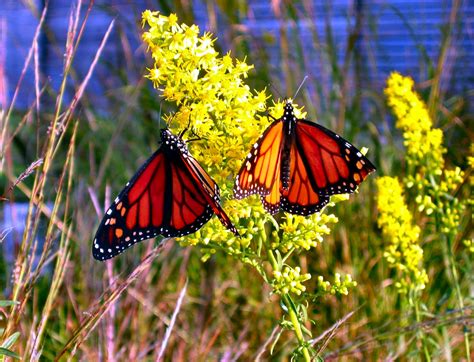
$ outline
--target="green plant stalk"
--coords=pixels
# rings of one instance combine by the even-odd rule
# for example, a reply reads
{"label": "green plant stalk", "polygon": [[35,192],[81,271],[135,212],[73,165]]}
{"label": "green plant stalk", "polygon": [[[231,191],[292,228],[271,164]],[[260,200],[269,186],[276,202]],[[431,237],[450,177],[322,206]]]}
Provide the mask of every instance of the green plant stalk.
{"label": "green plant stalk", "polygon": [[[311,357],[308,349],[305,345],[305,341],[301,327],[300,322],[292,306],[291,298],[288,293],[281,296],[283,302],[287,308],[291,323],[292,323],[294,331],[298,340],[301,345],[303,354],[305,361],[311,361]],[[267,250],[270,262],[272,266],[273,270],[279,271],[278,263],[272,251],[269,247]]]}
{"label": "green plant stalk", "polygon": [[[445,261],[448,265],[447,272],[449,269],[448,275],[452,281],[458,301],[458,305],[460,309],[462,314],[464,315],[464,304],[460,287],[458,275],[452,250],[453,238],[454,236],[452,232],[449,232],[446,236],[440,229],[439,213],[438,212],[435,214],[436,226],[436,232],[440,234],[444,234],[445,238],[444,248],[445,256]],[[464,342],[466,354],[466,361],[471,361],[469,334],[466,330],[463,334],[464,334]],[[439,198],[439,195],[436,195],[436,202],[439,206],[442,204]]]}
{"label": "green plant stalk", "polygon": [[[464,316],[464,304],[462,296],[461,289],[459,283],[459,279],[457,271],[455,264],[454,257],[452,250],[453,236],[450,232],[446,237],[446,245],[448,256],[448,261],[450,265],[452,279],[454,284],[460,310]],[[464,331],[464,341],[466,353],[466,361],[471,361],[470,347],[469,334],[467,331]]]}
{"label": "green plant stalk", "polygon": [[282,296],[283,301],[288,309],[288,313],[298,340],[302,347],[302,350],[305,361],[311,361],[311,357],[309,351],[305,345],[306,341],[305,340],[301,329],[300,322],[293,308],[292,309],[291,297],[287,294]]}
{"label": "green plant stalk", "polygon": [[[66,266],[70,256],[68,249],[71,236],[72,223],[61,233],[59,249],[57,255],[56,264],[49,292],[41,314],[41,319],[37,328],[34,334],[35,338],[31,348],[27,348],[24,356],[24,360],[36,360],[37,356],[40,356],[39,350],[41,345],[44,334],[52,312],[54,310],[53,306],[56,299],[65,276]],[[65,226],[68,224],[70,204],[70,196],[72,187],[74,172],[74,163],[75,141],[78,123],[76,122],[69,146],[68,153],[61,178],[60,186],[58,190],[57,198],[55,202],[55,207],[60,204],[63,196],[63,184],[62,180],[66,178],[66,172],[67,174],[66,196],[63,221]],[[42,268],[42,264],[49,247],[45,247],[37,268],[38,272]],[[50,224],[52,226],[48,228],[48,236],[53,233],[52,225],[54,225],[54,221],[52,217]],[[31,283],[35,282],[36,277],[33,277]]]}
{"label": "green plant stalk", "polygon": [[[30,240],[35,233],[38,226],[40,211],[33,213],[33,209],[43,203],[45,186],[51,165],[55,155],[54,150],[58,145],[58,136],[56,130],[61,118],[61,114],[68,76],[72,68],[72,64],[76,51],[84,30],[87,19],[91,9],[92,3],[91,3],[84,19],[79,33],[76,38],[77,30],[77,22],[80,14],[76,11],[74,24],[70,24],[68,31],[68,37],[66,45],[66,56],[63,76],[58,96],[54,115],[51,125],[49,136],[44,145],[42,152],[44,161],[41,170],[37,173],[31,195],[29,208],[25,224],[25,230],[20,248],[19,256],[17,260],[18,270],[18,274],[15,280],[12,293],[12,300],[17,301],[21,294],[26,293],[21,304],[12,307],[5,330],[3,334],[3,339],[11,332],[17,323],[29,297],[29,292],[26,288],[28,283],[27,276],[30,272],[32,265],[28,264],[27,251],[29,250]],[[71,109],[67,109],[65,114],[69,115]]]}
{"label": "green plant stalk", "polygon": [[[429,353],[427,345],[426,337],[424,331],[421,331],[421,342],[423,346],[423,350],[426,361],[431,361],[430,353]],[[418,326],[420,325],[421,321],[421,319],[419,309],[419,300],[418,296],[416,296],[414,304],[415,311],[415,315]]]}
{"label": "green plant stalk", "polygon": [[[56,132],[54,131],[58,122],[63,97],[65,90],[65,81],[67,77],[65,73],[59,96],[55,117],[53,119],[50,135],[46,143],[46,147],[43,166],[42,169],[35,179],[34,185],[32,190],[37,190],[32,192],[32,196],[30,200],[30,204],[22,242],[20,250],[20,256],[28,249],[30,235],[34,235],[34,234],[38,224],[38,219],[39,211],[33,214],[33,207],[42,203],[44,198],[44,189],[52,160],[50,159],[56,138]],[[27,273],[28,266],[25,262],[26,258],[22,257],[23,260],[19,270],[18,277],[15,281],[11,299],[17,301],[21,293],[25,286],[25,280]],[[15,305],[12,309],[12,315],[18,315],[21,311],[21,306],[17,307]],[[9,332],[13,326],[9,323],[16,320],[18,318],[9,318],[9,322],[5,331]],[[35,221],[31,220],[32,216],[35,216]]]}

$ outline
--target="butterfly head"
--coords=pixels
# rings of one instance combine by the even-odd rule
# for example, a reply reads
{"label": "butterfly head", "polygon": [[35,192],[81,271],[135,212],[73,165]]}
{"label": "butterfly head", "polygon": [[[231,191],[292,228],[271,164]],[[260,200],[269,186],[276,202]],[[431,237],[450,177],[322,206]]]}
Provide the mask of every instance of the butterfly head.
{"label": "butterfly head", "polygon": [[188,151],[185,141],[183,141],[180,137],[175,135],[168,129],[162,129],[161,132],[161,140],[162,144],[171,149],[175,148],[179,149],[182,153],[187,153]]}

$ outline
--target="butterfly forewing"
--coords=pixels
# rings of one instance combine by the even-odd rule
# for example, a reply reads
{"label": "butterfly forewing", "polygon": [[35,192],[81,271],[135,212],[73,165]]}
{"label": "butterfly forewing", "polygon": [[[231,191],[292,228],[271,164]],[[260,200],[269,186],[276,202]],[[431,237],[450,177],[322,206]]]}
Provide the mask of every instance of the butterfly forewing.
{"label": "butterfly forewing", "polygon": [[272,123],[253,146],[248,155],[236,178],[234,189],[234,194],[237,199],[241,199],[253,194],[257,194],[264,196],[270,194],[275,181],[280,177],[279,172],[281,160],[281,152],[283,145],[283,121],[279,120]]}
{"label": "butterfly forewing", "polygon": [[119,254],[137,242],[160,235],[171,237],[186,235],[197,230],[212,217],[212,209],[208,204],[203,194],[180,159],[174,160],[173,155],[166,153],[160,148],[145,164],[126,186],[105,214],[96,234],[93,245],[93,256],[99,260],[109,259]]}
{"label": "butterfly forewing", "polygon": [[196,181],[200,183],[205,191],[205,196],[207,200],[213,211],[219,219],[224,226],[229,230],[234,233],[234,235],[238,236],[240,235],[228,216],[222,208],[220,204],[220,194],[218,186],[196,160],[191,156],[187,155],[188,162],[186,164],[189,170],[193,175]]}
{"label": "butterfly forewing", "polygon": [[335,194],[350,193],[354,192],[358,186],[375,168],[369,160],[356,148],[352,144],[333,132],[315,123],[304,120],[299,120],[296,124],[296,141],[301,155],[304,159],[306,165],[308,176],[317,192],[323,196],[327,196]]}

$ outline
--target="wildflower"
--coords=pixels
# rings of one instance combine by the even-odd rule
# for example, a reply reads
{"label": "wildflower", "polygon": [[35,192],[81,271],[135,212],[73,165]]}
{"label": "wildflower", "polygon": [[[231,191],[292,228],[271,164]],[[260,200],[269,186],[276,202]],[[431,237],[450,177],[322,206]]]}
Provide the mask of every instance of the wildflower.
{"label": "wildflower", "polygon": [[[436,240],[444,241],[444,256],[449,264],[451,282],[457,295],[458,307],[462,310],[464,306],[454,254],[453,242],[458,237],[464,223],[462,217],[467,206],[473,202],[472,196],[462,197],[461,187],[464,183],[464,172],[459,168],[445,169],[444,160],[443,134],[441,130],[434,127],[426,106],[418,94],[413,91],[414,80],[393,72],[388,80],[385,91],[388,103],[396,117],[396,126],[403,131],[404,144],[406,148],[407,172],[404,181],[418,207],[418,211],[426,214],[432,221],[437,236]],[[402,189],[397,179],[386,177],[378,181],[379,191],[378,205],[380,213],[379,224],[390,243],[384,254],[390,265],[399,271],[395,285],[401,293],[405,293],[408,297],[409,305],[413,307],[417,323],[421,321],[419,293],[424,287],[429,278],[422,267],[423,251],[419,244],[420,230],[417,226],[412,226],[411,215],[403,202]],[[424,334],[420,333],[425,355],[429,355]],[[469,357],[468,333],[464,333],[466,353]],[[467,243],[468,251],[472,245]],[[473,161],[468,158],[468,163]]]}
{"label": "wildflower", "polygon": [[341,273],[336,273],[334,279],[334,283],[332,284],[328,281],[324,280],[324,276],[318,276],[318,286],[320,290],[324,293],[329,293],[333,295],[339,294],[340,295],[348,295],[349,289],[353,288],[357,286],[357,282],[352,280],[352,278],[350,274],[344,275],[339,274]]}
{"label": "wildflower", "polygon": [[308,250],[317,246],[323,239],[323,235],[328,235],[331,231],[329,225],[338,221],[337,217],[332,214],[325,214],[317,213],[307,217],[296,215],[286,214],[283,221],[280,225],[281,235],[275,231],[273,235],[275,239],[271,245],[273,249],[279,249],[285,252],[292,249],[303,249]]}
{"label": "wildflower", "polygon": [[474,254],[474,241],[471,239],[465,239],[463,242],[463,243],[466,247],[468,249],[469,253]]}
{"label": "wildflower", "polygon": [[460,224],[461,217],[470,199],[460,200],[453,196],[460,187],[464,179],[465,173],[458,167],[452,170],[444,169],[444,155],[446,151],[442,145],[443,135],[441,130],[434,128],[426,106],[419,96],[413,89],[414,83],[411,78],[402,76],[398,73],[392,73],[387,81],[386,93],[388,102],[397,118],[396,126],[403,131],[404,142],[407,152],[408,174],[405,178],[405,185],[416,193],[415,201],[420,212],[437,217],[437,225],[443,234],[455,235]]}
{"label": "wildflower", "polygon": [[425,288],[428,278],[426,272],[422,267],[423,261],[423,251],[419,244],[420,228],[412,225],[412,216],[407,207],[404,201],[402,187],[396,178],[388,177],[382,177],[377,180],[378,194],[377,206],[380,214],[378,219],[378,223],[382,230],[385,237],[389,243],[384,253],[384,256],[391,267],[398,269],[399,275],[396,285],[400,293],[406,293],[410,290],[419,291]]}
{"label": "wildflower", "polygon": [[302,283],[310,279],[311,275],[307,273],[302,275],[300,267],[291,268],[290,266],[285,265],[282,271],[275,270],[273,273],[274,278],[273,283],[274,292],[278,294],[287,294],[290,292],[299,295],[307,289]]}
{"label": "wildflower", "polygon": [[[253,67],[242,61],[234,61],[229,54],[222,57],[214,48],[214,40],[208,32],[199,37],[199,27],[195,25],[178,24],[176,15],[172,14],[168,17],[148,10],[143,13],[143,22],[148,28],[143,35],[143,39],[151,51],[154,63],[147,76],[162,93],[165,99],[176,104],[179,108],[170,123],[170,128],[176,132],[186,128],[191,121],[193,131],[204,141],[190,143],[189,147],[192,154],[205,168],[221,187],[222,197],[225,204],[232,189],[233,177],[240,167],[240,160],[244,158],[248,144],[254,141],[266,124],[266,120],[257,117],[256,113],[265,109],[266,96],[264,91],[254,93],[242,81]],[[205,236],[203,240],[227,241],[228,235],[224,228],[211,222],[200,233]],[[197,243],[196,237],[189,236],[189,244]],[[236,222],[239,212],[229,213]],[[243,203],[242,208],[246,209],[247,205]]]}
{"label": "wildflower", "polygon": [[392,109],[396,117],[396,127],[403,131],[404,144],[407,151],[407,162],[411,165],[427,168],[434,171],[435,174],[440,174],[444,164],[443,156],[446,151],[442,145],[443,141],[443,135],[441,130],[432,128],[433,125],[426,106],[417,93],[413,91],[414,81],[408,77],[404,77],[398,73],[394,72],[390,76],[387,81],[387,86],[385,90],[388,104]]}

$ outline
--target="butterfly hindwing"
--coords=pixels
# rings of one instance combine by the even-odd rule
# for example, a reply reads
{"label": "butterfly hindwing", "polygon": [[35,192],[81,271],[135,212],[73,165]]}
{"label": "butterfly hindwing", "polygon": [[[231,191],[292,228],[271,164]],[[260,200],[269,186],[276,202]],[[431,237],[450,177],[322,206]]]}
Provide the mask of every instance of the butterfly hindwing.
{"label": "butterfly hindwing", "polygon": [[329,201],[329,197],[319,195],[310,180],[308,173],[308,164],[298,147],[297,140],[293,137],[289,139],[289,154],[283,155],[283,159],[288,158],[289,171],[288,184],[286,188],[282,180],[276,181],[269,195],[261,197],[264,208],[272,214],[277,213],[280,209],[293,214],[304,215],[309,215],[321,210]]}
{"label": "butterfly hindwing", "polygon": [[289,188],[281,190],[282,196],[281,207],[284,211],[300,215],[309,215],[319,211],[328,203],[329,197],[320,195],[314,185],[308,172],[310,162],[299,146],[298,139],[293,136],[291,140],[290,156],[290,175]]}
{"label": "butterfly hindwing", "polygon": [[355,147],[350,143],[335,133],[315,123],[305,120],[299,120],[296,124],[296,141],[301,154],[305,158],[308,176],[313,184],[313,186],[321,196],[329,196],[334,194],[351,193],[355,191],[357,187],[375,168],[369,160]]}

